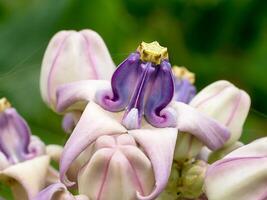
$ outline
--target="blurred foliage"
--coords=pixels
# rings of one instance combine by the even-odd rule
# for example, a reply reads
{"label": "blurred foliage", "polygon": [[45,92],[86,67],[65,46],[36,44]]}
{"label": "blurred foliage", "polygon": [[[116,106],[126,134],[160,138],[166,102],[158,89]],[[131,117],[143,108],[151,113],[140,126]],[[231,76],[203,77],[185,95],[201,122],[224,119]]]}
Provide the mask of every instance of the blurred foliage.
{"label": "blurred foliage", "polygon": [[173,64],[186,66],[198,76],[196,84],[199,90],[208,84],[219,79],[226,79],[247,91],[252,96],[252,108],[244,130],[242,141],[247,142],[264,135],[267,127],[267,102],[267,1],[263,0],[144,0],[99,0],[95,1],[83,0],[0,0],[0,96],[6,96],[29,123],[34,134],[38,135],[47,143],[64,143],[67,137],[61,129],[61,118],[47,108],[41,99],[39,89],[39,76],[42,57],[50,38],[58,31],[62,29],[74,29],[78,30],[88,28],[96,30],[104,39],[114,60],[118,64],[131,52],[137,47],[140,41],[150,41],[157,40],[163,45],[168,47],[170,59]]}

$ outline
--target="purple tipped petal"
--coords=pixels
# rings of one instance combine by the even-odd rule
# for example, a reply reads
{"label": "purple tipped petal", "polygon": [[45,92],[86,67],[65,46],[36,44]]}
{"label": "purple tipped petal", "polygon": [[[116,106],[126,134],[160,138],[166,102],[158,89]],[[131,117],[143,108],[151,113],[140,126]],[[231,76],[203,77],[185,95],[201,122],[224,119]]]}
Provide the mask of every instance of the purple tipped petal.
{"label": "purple tipped petal", "polygon": [[72,163],[90,144],[96,140],[99,136],[106,135],[125,133],[126,129],[118,122],[116,118],[118,114],[113,114],[108,112],[104,110],[96,104],[90,101],[84,111],[82,116],[65,146],[61,157],[60,166],[60,180],[69,186],[75,184],[67,180],[66,173]]}
{"label": "purple tipped petal", "polygon": [[190,83],[189,80],[185,79],[179,79],[175,78],[175,92],[173,100],[181,102],[188,104],[193,98],[196,94],[196,90],[195,86]]}
{"label": "purple tipped petal", "polygon": [[137,53],[132,53],[127,59],[120,64],[114,73],[112,77],[111,83],[112,85],[112,93],[108,93],[105,91],[99,93],[98,103],[103,107],[108,110],[113,111],[119,111],[125,108],[127,105],[129,101],[134,90],[134,86],[136,85],[136,82],[140,76],[141,70],[142,69],[138,66],[140,62],[139,57],[140,59],[140,55]]}
{"label": "purple tipped petal", "polygon": [[34,136],[31,136],[29,145],[28,146],[28,153],[26,157],[27,160],[39,156],[46,154],[46,148],[45,144],[41,141],[39,137],[32,135]]}
{"label": "purple tipped petal", "polygon": [[69,134],[72,133],[72,132],[75,127],[81,116],[82,112],[78,111],[74,112],[73,110],[73,112],[65,114],[62,121],[62,127],[65,132]]}
{"label": "purple tipped petal", "polygon": [[63,130],[67,133],[71,133],[73,130],[75,126],[75,123],[73,118],[72,113],[67,113],[63,118],[62,122],[62,126]]}
{"label": "purple tipped petal", "polygon": [[154,77],[151,79],[155,79],[151,83],[149,92],[147,96],[147,99],[144,112],[145,112],[145,116],[148,122],[152,124],[153,126],[158,127],[175,127],[176,124],[174,119],[176,118],[174,112],[167,112],[167,113],[163,111],[166,106],[170,103],[173,97],[174,91],[174,82],[172,73],[170,63],[166,61],[163,61],[160,66],[156,67],[156,71]]}
{"label": "purple tipped petal", "polygon": [[17,163],[23,161],[27,159],[27,154],[29,153],[28,148],[28,147],[30,140],[30,134],[31,136],[30,130],[27,124],[23,118],[17,113],[15,109],[12,108],[8,108],[0,114],[0,149],[12,164]]}
{"label": "purple tipped petal", "polygon": [[88,102],[88,101],[95,100],[96,96],[96,93],[100,90],[111,90],[110,84],[109,81],[99,80],[87,80],[85,81],[80,81],[67,84],[58,87],[57,94],[57,111],[59,112],[63,112],[76,110],[81,111],[84,109]]}
{"label": "purple tipped petal", "polygon": [[166,128],[162,129],[148,129],[132,130],[128,133],[133,136],[140,145],[145,151],[151,161],[153,167],[156,183],[153,191],[147,196],[143,196],[137,192],[137,198],[140,200],[152,200],[156,198],[163,190],[167,184],[171,169],[177,134],[177,129],[173,128]]}
{"label": "purple tipped petal", "polygon": [[178,114],[177,126],[179,130],[179,131],[188,133],[193,135],[196,137],[208,147],[212,150],[214,150],[218,149],[223,146],[230,136],[230,133],[228,129],[223,125],[199,112],[190,106],[186,104],[179,102],[174,102],[172,105],[173,108],[175,108]]}

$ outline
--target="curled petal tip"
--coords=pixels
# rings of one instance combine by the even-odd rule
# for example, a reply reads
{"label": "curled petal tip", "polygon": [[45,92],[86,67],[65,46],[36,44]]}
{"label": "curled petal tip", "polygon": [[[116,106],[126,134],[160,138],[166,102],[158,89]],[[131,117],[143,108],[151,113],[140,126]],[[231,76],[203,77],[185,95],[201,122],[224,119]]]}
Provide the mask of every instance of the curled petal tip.
{"label": "curled petal tip", "polygon": [[225,81],[218,81],[211,84],[198,93],[190,103],[190,105],[194,107],[201,112],[215,119],[222,124],[229,128],[231,134],[229,139],[225,145],[230,145],[236,142],[240,138],[245,120],[248,114],[250,106],[250,98],[248,94],[242,90],[241,90],[229,82]]}
{"label": "curled petal tip", "polygon": [[[132,130],[128,133],[133,136],[142,148],[143,148],[150,159],[153,167],[155,179],[155,185],[153,190],[150,194],[146,195],[141,195],[137,193],[138,199],[147,200],[152,200],[159,196],[159,195],[163,190],[166,186],[168,181],[171,170],[171,166],[173,161],[173,157],[175,146],[176,139],[177,135],[177,129],[173,128],[159,128],[158,130],[154,129]],[[149,143],[146,141],[150,141]],[[150,136],[153,135],[153,137]]]}
{"label": "curled petal tip", "polygon": [[14,108],[8,108],[1,112],[0,115],[0,151],[2,151],[8,159],[10,163],[14,164],[15,163],[23,161],[27,159],[30,153],[28,148],[30,143],[30,137],[31,133],[27,123],[26,122],[17,112]]}
{"label": "curled petal tip", "polygon": [[178,115],[177,120],[177,126],[179,131],[188,133],[193,135],[199,139],[204,144],[210,148],[210,149],[215,150],[220,148],[226,143],[230,136],[230,132],[229,131],[226,127],[215,120],[201,113],[195,109],[190,106],[180,102],[175,102],[171,105],[176,109]]}
{"label": "curled petal tip", "polygon": [[101,80],[84,80],[66,84],[61,86],[57,89],[57,106],[56,111],[62,113],[62,112],[75,111],[83,111],[89,101],[97,100],[99,91],[104,91],[111,90],[111,87],[109,81]]}

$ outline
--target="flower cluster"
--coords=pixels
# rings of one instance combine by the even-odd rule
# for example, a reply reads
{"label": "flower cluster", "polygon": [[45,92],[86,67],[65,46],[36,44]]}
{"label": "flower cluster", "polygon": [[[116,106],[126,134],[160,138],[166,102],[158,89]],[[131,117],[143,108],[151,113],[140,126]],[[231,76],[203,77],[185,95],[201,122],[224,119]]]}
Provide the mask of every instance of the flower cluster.
{"label": "flower cluster", "polygon": [[[64,147],[53,145],[46,146],[38,137],[31,135],[28,125],[4,97],[0,102],[0,180],[10,185],[16,200],[175,200],[246,200],[263,199],[267,197],[265,190],[267,183],[265,175],[267,170],[266,159],[266,137],[244,146],[239,140],[250,106],[250,98],[248,94],[231,83],[223,80],[212,83],[198,93],[194,84],[196,75],[184,67],[172,66],[169,60],[167,48],[163,47],[157,42],[147,43],[143,42],[116,68],[102,38],[92,30],[77,31],[61,31],[54,36],[48,46],[44,56],[41,70],[40,87],[43,100],[53,111],[63,116],[62,126],[69,137]],[[48,164],[51,159],[59,163],[59,172]]]}

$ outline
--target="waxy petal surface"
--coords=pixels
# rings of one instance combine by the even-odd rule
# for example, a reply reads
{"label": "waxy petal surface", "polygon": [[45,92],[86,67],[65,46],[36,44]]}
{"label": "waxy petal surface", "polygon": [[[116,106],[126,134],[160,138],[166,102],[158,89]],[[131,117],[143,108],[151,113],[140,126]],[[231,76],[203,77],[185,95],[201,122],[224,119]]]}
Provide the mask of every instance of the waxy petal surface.
{"label": "waxy petal surface", "polygon": [[170,105],[177,111],[178,118],[177,116],[177,126],[179,131],[191,134],[198,138],[202,143],[211,149],[214,150],[221,148],[229,138],[230,136],[229,130],[227,128],[211,118],[208,117],[186,104],[179,102],[174,102]]}
{"label": "waxy petal surface", "polygon": [[256,199],[263,200],[267,198],[266,188],[267,186],[267,139],[266,137],[257,140],[247,145],[241,147],[235,150],[222,159],[216,162],[210,166],[208,170],[206,175],[205,186],[207,196],[211,200],[221,200],[225,199],[234,200],[252,200]]}
{"label": "waxy petal surface", "polygon": [[56,91],[58,86],[63,84],[81,80],[100,79],[110,79],[112,74],[115,69],[115,66],[111,58],[104,42],[100,36],[95,32],[91,30],[84,30],[79,32],[73,31],[62,31],[57,33],[51,40],[47,48],[43,59],[42,66],[40,83],[43,100],[53,109],[55,109],[56,97]]}
{"label": "waxy petal surface", "polygon": [[32,199],[40,191],[44,188],[45,184],[46,176],[49,164],[49,157],[47,156],[42,156],[17,164],[6,168],[5,170],[1,171],[0,172],[0,180],[6,182],[11,188],[13,192],[15,200],[25,200]]}
{"label": "waxy petal surface", "polygon": [[124,200],[136,199],[136,191],[139,191],[143,195],[150,193],[154,185],[154,177],[151,162],[141,150],[137,146],[132,136],[126,134],[118,136],[103,136],[97,139],[95,146],[97,150],[89,161],[80,171],[78,179],[79,191],[82,194],[86,194],[90,199],[107,200],[111,199]]}
{"label": "waxy petal surface", "polygon": [[143,195],[137,192],[137,198],[140,200],[151,200],[156,198],[163,190],[167,184],[168,180],[171,170],[171,166],[173,161],[173,157],[175,146],[177,134],[177,129],[173,128],[166,128],[162,129],[139,129],[129,131],[130,136],[131,134],[144,150],[151,161],[153,168],[156,182],[153,191],[148,195]]}
{"label": "waxy petal surface", "polygon": [[90,102],[87,106],[80,120],[66,144],[63,151],[60,163],[60,177],[61,181],[69,186],[75,184],[70,182],[66,178],[66,173],[73,161],[94,141],[102,135],[122,134],[126,132],[126,129],[119,123],[117,118],[119,114],[114,114],[104,110],[99,106],[93,102]]}
{"label": "waxy petal surface", "polygon": [[88,102],[91,101],[96,100],[97,96],[97,92],[105,90],[111,90],[111,86],[109,81],[93,80],[88,80],[84,81],[80,81],[67,84],[60,86],[57,91],[57,111],[60,112],[76,111],[74,110],[83,111]]}
{"label": "waxy petal surface", "polygon": [[226,146],[230,145],[236,142],[240,137],[242,133],[243,126],[248,114],[250,106],[250,97],[245,91],[241,90],[229,82],[227,81],[218,81],[209,85],[197,94],[190,103],[191,107],[192,106],[201,112],[215,119],[227,127],[230,131],[231,135],[229,139],[225,145]]}

